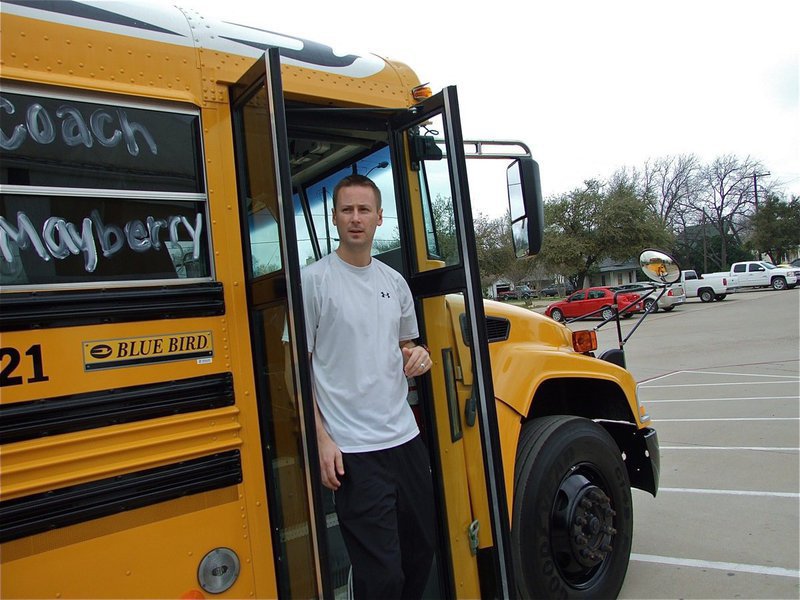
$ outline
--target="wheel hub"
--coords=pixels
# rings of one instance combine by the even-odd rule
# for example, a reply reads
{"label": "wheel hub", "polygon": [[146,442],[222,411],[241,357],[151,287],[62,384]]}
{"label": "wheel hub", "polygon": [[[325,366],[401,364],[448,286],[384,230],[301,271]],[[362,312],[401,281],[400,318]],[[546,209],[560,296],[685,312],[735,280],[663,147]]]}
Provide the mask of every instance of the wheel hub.
{"label": "wheel hub", "polygon": [[551,539],[557,562],[565,577],[574,584],[579,584],[589,580],[612,551],[612,542],[616,531],[613,526],[613,520],[616,513],[612,508],[610,499],[603,489],[594,484],[582,474],[574,472],[565,478],[558,491],[552,517]]}

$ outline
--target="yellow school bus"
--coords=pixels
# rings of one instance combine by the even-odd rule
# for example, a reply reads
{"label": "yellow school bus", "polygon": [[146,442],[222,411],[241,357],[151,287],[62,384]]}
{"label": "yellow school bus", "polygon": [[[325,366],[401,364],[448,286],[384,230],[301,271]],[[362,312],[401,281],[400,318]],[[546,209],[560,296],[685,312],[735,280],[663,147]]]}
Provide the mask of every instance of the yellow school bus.
{"label": "yellow school bus", "polygon": [[[595,358],[593,345],[561,325],[525,309],[482,301],[466,171],[468,156],[485,157],[462,140],[455,88],[432,94],[408,66],[371,55],[337,55],[326,45],[230,22],[216,22],[168,4],[3,0],[0,10],[0,442],[0,595],[4,598],[347,598],[349,567],[330,493],[320,485],[305,340],[299,271],[337,246],[330,219],[332,185],[346,173],[368,174],[383,191],[384,221],[375,244],[375,256],[404,274],[414,295],[421,331],[435,362],[430,374],[409,382],[409,394],[431,455],[435,481],[437,552],[425,597],[612,597],[626,577],[633,527],[631,486],[657,493],[659,457],[657,439],[620,357]],[[519,255],[533,255],[541,244],[542,206],[537,167],[523,144],[507,154],[510,210]]]}

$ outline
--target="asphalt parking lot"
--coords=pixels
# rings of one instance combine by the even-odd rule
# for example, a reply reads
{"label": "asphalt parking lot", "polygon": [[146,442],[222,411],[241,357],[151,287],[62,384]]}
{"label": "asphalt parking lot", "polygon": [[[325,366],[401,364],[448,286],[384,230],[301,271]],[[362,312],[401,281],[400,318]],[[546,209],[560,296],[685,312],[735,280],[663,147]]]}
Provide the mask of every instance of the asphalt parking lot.
{"label": "asphalt parking lot", "polygon": [[[627,365],[639,383],[639,392],[658,431],[661,449],[660,491],[656,498],[634,489],[635,529],[631,562],[620,598],[799,598],[800,591],[800,289],[778,292],[762,290],[731,295],[725,301],[704,304],[694,299],[670,313],[651,314],[626,344]],[[608,325],[600,331],[600,349],[616,345],[616,331]],[[623,335],[634,326],[633,320],[624,322]]]}

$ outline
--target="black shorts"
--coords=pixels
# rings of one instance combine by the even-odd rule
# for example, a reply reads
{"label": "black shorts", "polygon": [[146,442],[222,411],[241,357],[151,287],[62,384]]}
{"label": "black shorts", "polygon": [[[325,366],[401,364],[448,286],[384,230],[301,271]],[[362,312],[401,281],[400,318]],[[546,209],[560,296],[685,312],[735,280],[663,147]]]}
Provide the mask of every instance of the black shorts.
{"label": "black shorts", "polygon": [[421,437],[417,437],[408,442],[390,449],[371,452],[343,454],[344,472],[340,487],[335,493],[336,512],[353,569],[354,596],[358,599],[420,598],[427,582],[434,554],[436,525],[431,471],[428,454]]}

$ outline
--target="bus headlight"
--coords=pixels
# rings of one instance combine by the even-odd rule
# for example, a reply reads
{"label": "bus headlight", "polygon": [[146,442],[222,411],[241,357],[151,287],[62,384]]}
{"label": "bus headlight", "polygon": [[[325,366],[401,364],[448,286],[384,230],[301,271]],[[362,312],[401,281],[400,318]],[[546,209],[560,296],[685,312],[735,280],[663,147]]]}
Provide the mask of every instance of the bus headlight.
{"label": "bus headlight", "polygon": [[209,593],[218,594],[226,591],[235,583],[240,571],[240,560],[234,551],[228,548],[221,547],[208,552],[201,561],[198,568],[198,581],[203,590]]}

